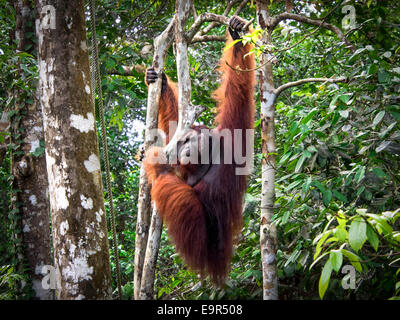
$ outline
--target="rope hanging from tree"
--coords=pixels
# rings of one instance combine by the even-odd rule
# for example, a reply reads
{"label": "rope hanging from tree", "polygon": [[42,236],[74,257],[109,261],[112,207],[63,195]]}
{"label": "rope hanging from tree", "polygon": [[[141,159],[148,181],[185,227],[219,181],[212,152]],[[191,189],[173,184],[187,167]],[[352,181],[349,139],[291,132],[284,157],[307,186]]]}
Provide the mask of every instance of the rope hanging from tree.
{"label": "rope hanging from tree", "polygon": [[103,100],[102,96],[101,79],[98,52],[98,47],[96,35],[95,12],[95,0],[90,0],[90,9],[92,41],[92,79],[94,83],[92,93],[94,101],[95,99],[95,91],[97,86],[98,101],[99,105],[98,109],[101,123],[101,137],[103,148],[103,152],[105,168],[106,184],[109,207],[114,254],[114,261],[116,270],[117,278],[118,295],[120,300],[122,297],[121,278],[118,247],[117,242],[116,227],[111,185],[110,166],[108,152],[107,138],[105,121]]}

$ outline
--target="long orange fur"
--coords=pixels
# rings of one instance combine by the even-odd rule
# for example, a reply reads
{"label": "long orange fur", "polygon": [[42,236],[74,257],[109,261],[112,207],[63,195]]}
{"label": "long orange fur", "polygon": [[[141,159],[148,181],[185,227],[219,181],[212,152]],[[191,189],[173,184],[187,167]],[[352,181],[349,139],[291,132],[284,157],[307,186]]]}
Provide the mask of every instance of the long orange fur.
{"label": "long orange fur", "polygon": [[[154,149],[146,153],[144,166],[152,188],[151,195],[163,220],[168,228],[168,232],[176,247],[188,266],[202,275],[209,274],[214,283],[221,284],[225,278],[230,266],[233,242],[241,230],[242,224],[242,203],[247,184],[247,177],[235,175],[236,164],[213,164],[212,168],[202,180],[192,188],[181,178],[183,174],[178,174],[167,165],[153,164]],[[221,59],[220,68],[222,75],[221,84],[214,94],[218,104],[218,113],[216,120],[218,130],[227,129],[253,129],[254,123],[254,102],[253,93],[255,82],[254,68],[254,55],[246,55],[252,47],[248,44],[244,45],[239,43],[225,51]],[[178,114],[176,85],[168,79],[167,87],[161,95],[159,113],[159,127],[168,135],[168,122],[172,120],[177,121]],[[239,72],[231,68],[239,68],[248,72]],[[232,40],[228,33],[227,46]],[[163,152],[161,148],[156,152]],[[231,67],[225,64],[226,60]],[[245,145],[242,144],[242,153]]]}

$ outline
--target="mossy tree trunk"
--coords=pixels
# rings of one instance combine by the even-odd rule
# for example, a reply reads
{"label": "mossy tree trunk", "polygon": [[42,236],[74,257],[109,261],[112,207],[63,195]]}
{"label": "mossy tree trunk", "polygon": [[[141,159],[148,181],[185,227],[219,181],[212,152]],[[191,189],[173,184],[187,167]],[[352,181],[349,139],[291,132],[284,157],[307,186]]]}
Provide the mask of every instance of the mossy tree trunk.
{"label": "mossy tree trunk", "polygon": [[66,0],[37,0],[36,4],[39,16],[38,24],[39,51],[38,49],[40,100],[43,112],[46,147],[46,155],[53,233],[53,242],[57,280],[57,295],[59,299],[111,299],[111,280],[106,219],[101,178],[99,151],[96,129],[88,51],[83,0],[70,1]]}
{"label": "mossy tree trunk", "polygon": [[[45,155],[41,150],[44,142],[44,135],[41,108],[35,96],[35,84],[28,80],[30,75],[20,67],[17,81],[28,82],[27,90],[22,90],[21,86],[15,86],[15,105],[17,112],[14,117],[18,117],[18,121],[13,121],[12,127],[13,133],[19,135],[18,142],[18,149],[13,154],[13,173],[15,177],[15,188],[21,190],[17,193],[18,213],[21,217],[21,230],[22,252],[29,269],[28,273],[36,299],[51,299],[55,296],[53,291],[44,289],[42,285],[42,269],[44,265],[53,265],[53,260],[50,248],[51,244],[50,237],[48,187]],[[17,54],[22,53],[33,54],[35,47],[35,16],[32,1],[14,1],[14,8],[16,12],[16,23],[15,38],[17,42]],[[25,64],[22,57],[18,64]]]}

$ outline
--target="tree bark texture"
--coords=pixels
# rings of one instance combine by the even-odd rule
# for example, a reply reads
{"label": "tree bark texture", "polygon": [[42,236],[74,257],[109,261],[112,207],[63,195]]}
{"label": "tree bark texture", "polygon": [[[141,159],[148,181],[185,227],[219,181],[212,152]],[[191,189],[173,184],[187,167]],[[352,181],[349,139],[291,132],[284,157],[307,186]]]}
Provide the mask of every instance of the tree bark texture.
{"label": "tree bark texture", "polygon": [[[140,177],[138,201],[138,212],[136,229],[135,248],[134,292],[134,299],[141,299],[142,276],[144,272],[144,268],[150,268],[149,272],[146,271],[146,277],[150,276],[153,272],[154,267],[151,265],[145,265],[146,248],[148,244],[148,239],[150,226],[151,204],[150,187],[147,181],[146,174],[142,165],[140,172]],[[152,145],[156,143],[156,136],[152,133],[158,128],[158,106],[161,93],[161,79],[149,85],[148,91],[147,108],[146,123],[145,140],[143,148],[145,151]],[[172,20],[166,29],[154,41],[154,47],[153,66],[158,71],[163,71],[164,65],[165,57],[173,39],[174,21]],[[144,292],[144,297],[151,295]],[[148,288],[150,286],[146,284],[144,287]],[[150,278],[145,281],[150,281]],[[153,287],[153,280],[151,285]]]}
{"label": "tree bark texture", "polygon": [[153,299],[154,292],[154,288],[155,272],[160,244],[162,229],[162,220],[160,216],[157,211],[157,209],[154,204],[152,212],[149,232],[148,237],[147,245],[145,253],[143,270],[141,286],[139,300],[149,300]]}
{"label": "tree bark texture", "polygon": [[46,155],[53,234],[53,242],[57,280],[57,295],[59,299],[111,299],[111,278],[106,219],[101,178],[99,151],[96,129],[94,104],[91,95],[92,89],[84,11],[84,0],[69,1],[65,0],[35,0],[39,17],[37,22],[39,43],[38,57],[39,61],[39,75],[40,101],[43,113],[46,147]]}
{"label": "tree bark texture", "polygon": [[[14,155],[13,162],[14,166],[13,170],[18,188],[22,191],[18,193],[17,200],[21,205],[18,210],[21,217],[23,253],[29,268],[28,272],[36,298],[43,300],[54,299],[54,293],[51,289],[45,290],[42,285],[43,274],[41,269],[45,265],[53,265],[53,260],[50,247],[51,243],[50,238],[49,213],[48,186],[45,153],[37,156],[32,155],[44,144],[44,135],[41,108],[36,98],[32,95],[31,99],[33,103],[22,102],[17,95],[16,100],[21,118],[18,128],[23,128],[21,135],[21,148],[23,154]],[[34,29],[35,23],[33,5],[31,1],[15,1],[14,6],[16,13],[16,28],[17,52],[26,52],[32,54],[34,48]],[[21,67],[18,74],[22,79],[25,77],[24,72]]]}
{"label": "tree bark texture", "polygon": [[[260,71],[261,126],[262,146],[262,152],[264,156],[262,163],[262,187],[261,210],[260,241],[263,275],[263,296],[264,300],[273,300],[278,299],[278,284],[276,255],[278,242],[276,226],[272,222],[272,218],[274,213],[275,193],[276,155],[275,128],[275,102],[280,93],[289,88],[311,82],[327,82],[331,83],[348,81],[345,77],[331,78],[308,78],[286,83],[275,89],[273,79],[273,65],[274,57],[267,53],[262,53],[260,62],[263,67]],[[345,37],[339,28],[324,21],[286,12],[273,17],[269,15],[268,0],[257,0],[256,4],[257,16],[259,25],[264,31],[262,41],[265,46],[272,46],[272,39],[271,34],[280,21],[289,19],[312,25],[319,26],[332,31],[346,44],[350,51],[354,51],[354,47]]]}
{"label": "tree bark texture", "polygon": [[[268,54],[263,53],[260,62],[263,66],[260,72],[260,78],[261,122],[262,150],[264,157],[262,163],[262,185],[261,208],[260,235],[260,244],[262,264],[263,282],[263,300],[274,300],[278,299],[278,284],[276,255],[277,247],[277,234],[276,227],[272,222],[272,217],[274,212],[275,192],[276,153],[275,138],[275,101],[274,86],[272,68],[272,62],[266,62],[273,60]],[[266,28],[269,16],[267,0],[257,1],[257,15],[259,24],[265,31],[262,41],[267,45],[272,43],[271,35]]]}

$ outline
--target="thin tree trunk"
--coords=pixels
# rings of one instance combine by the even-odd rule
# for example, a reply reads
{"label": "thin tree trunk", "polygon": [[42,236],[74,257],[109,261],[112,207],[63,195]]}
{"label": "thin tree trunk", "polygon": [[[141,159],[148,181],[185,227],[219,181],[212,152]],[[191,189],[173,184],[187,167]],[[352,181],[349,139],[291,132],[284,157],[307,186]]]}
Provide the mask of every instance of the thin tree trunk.
{"label": "thin tree trunk", "polygon": [[53,233],[53,241],[57,279],[57,295],[59,299],[111,299],[111,278],[106,219],[101,178],[99,151],[95,121],[95,112],[92,98],[91,77],[90,73],[83,0],[35,0],[40,18],[37,23],[39,43],[39,74],[40,102],[42,106],[45,133],[47,166]]}
{"label": "thin tree trunk", "polygon": [[[289,88],[311,82],[345,82],[348,80],[344,77],[332,78],[308,78],[286,83],[275,89],[273,79],[273,67],[274,57],[269,54],[262,53],[261,57],[260,84],[261,118],[262,154],[264,154],[264,158],[262,162],[262,187],[261,210],[260,241],[263,275],[263,296],[265,300],[273,300],[278,299],[278,286],[276,253],[278,240],[276,227],[272,222],[272,218],[274,213],[275,193],[276,154],[275,131],[275,102],[280,93]],[[354,46],[348,41],[339,28],[335,26],[318,19],[311,19],[301,15],[288,13],[283,13],[270,18],[267,0],[257,0],[256,4],[258,23],[264,31],[262,41],[266,47],[272,46],[272,39],[271,34],[280,21],[290,19],[298,21],[302,23],[320,26],[332,31],[346,44],[350,51],[355,51]]]}
{"label": "thin tree trunk", "polygon": [[[194,106],[189,110],[190,103],[191,89],[187,51],[188,47],[188,40],[191,37],[186,37],[185,32],[186,23],[189,17],[192,7],[192,1],[185,1],[177,0],[175,6],[176,10],[175,21],[175,36],[177,56],[178,90],[178,124],[176,132],[165,149],[167,156],[173,149],[173,147],[185,129],[191,126],[202,109],[200,106]],[[153,296],[155,271],[159,248],[162,228],[162,222],[155,207],[152,214],[149,236],[144,263],[143,277],[141,286],[140,299],[151,299]]]}
{"label": "thin tree trunk", "polygon": [[[209,13],[205,13],[198,17],[189,30],[185,32],[187,21],[193,8],[192,1],[188,1],[176,0],[176,14],[174,19],[160,37],[155,40],[155,52],[153,65],[156,69],[161,70],[163,65],[166,52],[172,40],[173,31],[175,31],[177,68],[178,80],[178,123],[175,134],[164,149],[168,157],[174,151],[174,147],[181,136],[185,133],[185,129],[190,128],[198,117],[204,111],[205,107],[192,105],[190,101],[191,93],[191,83],[190,79],[188,57],[187,58],[188,45],[194,38],[196,33],[204,22],[209,21],[216,21],[227,24],[229,20],[226,16],[217,15]],[[140,299],[151,299],[153,296],[155,271],[160,239],[162,228],[162,223],[156,209],[154,207],[152,215],[143,267],[141,283]],[[158,100],[159,95],[157,88],[158,83],[150,85],[148,99],[148,117],[146,123],[156,123],[156,117],[158,113],[158,107],[152,103]],[[137,290],[136,281],[135,276],[135,290]],[[175,29],[173,29],[173,23],[175,20]],[[135,272],[139,266],[135,265]],[[243,6],[247,1],[242,1]],[[146,140],[148,134],[146,130]],[[237,10],[241,10],[242,6]],[[222,40],[226,40],[224,36]],[[155,129],[154,125],[151,129]],[[145,129],[148,130],[149,126]]]}
{"label": "thin tree trunk", "polygon": [[[47,192],[48,183],[47,179],[46,162],[44,152],[37,156],[30,155],[38,150],[44,142],[42,115],[40,105],[32,95],[29,99],[33,101],[29,103],[16,96],[16,101],[21,119],[19,123],[19,129],[23,129],[21,133],[21,149],[24,154],[14,154],[14,166],[13,170],[17,185],[22,192],[18,192],[17,200],[21,205],[18,210],[21,215],[23,253],[29,268],[28,272],[36,298],[45,300],[54,298],[54,292],[44,289],[42,285],[43,276],[41,272],[44,265],[53,265],[50,246],[49,203]],[[34,13],[32,1],[15,1],[14,6],[16,13],[16,26],[17,52],[26,52],[32,54],[35,48],[34,41]],[[26,76],[21,67],[19,74],[22,79]]]}
{"label": "thin tree trunk", "polygon": [[[148,239],[150,225],[151,203],[150,191],[151,189],[147,181],[146,174],[142,165],[140,173],[140,178],[138,202],[138,212],[136,229],[135,248],[134,292],[134,300],[140,299],[142,282],[142,277],[145,266],[144,264]],[[155,144],[157,136],[154,133],[158,126],[158,107],[161,91],[161,81],[160,80],[149,85],[147,105],[145,141],[142,149],[147,150],[151,145]],[[154,40],[154,50],[153,65],[156,70],[162,71],[164,67],[165,56],[172,42],[174,27],[173,19],[163,33]],[[146,266],[152,269],[153,266]]]}
{"label": "thin tree trunk", "polygon": [[[272,222],[272,217],[274,212],[276,159],[275,155],[276,151],[275,140],[275,97],[271,57],[266,53],[262,54],[260,63],[264,66],[260,71],[260,80],[261,120],[262,152],[264,155],[262,162],[262,185],[261,208],[260,235],[260,244],[262,264],[263,280],[263,296],[264,300],[274,300],[278,299],[278,284],[276,255],[277,247],[277,234],[276,227]],[[272,44],[271,36],[267,29],[267,22],[269,18],[268,5],[266,0],[261,1],[257,1],[257,14],[259,25],[265,30],[262,41],[266,45]]]}
{"label": "thin tree trunk", "polygon": [[148,235],[148,240],[144,260],[143,272],[143,276],[141,285],[139,300],[149,300],[153,299],[154,292],[154,288],[155,272],[160,244],[161,235],[162,231],[162,220],[154,204],[152,212],[150,227]]}

